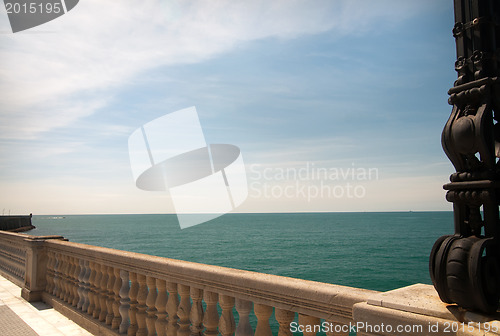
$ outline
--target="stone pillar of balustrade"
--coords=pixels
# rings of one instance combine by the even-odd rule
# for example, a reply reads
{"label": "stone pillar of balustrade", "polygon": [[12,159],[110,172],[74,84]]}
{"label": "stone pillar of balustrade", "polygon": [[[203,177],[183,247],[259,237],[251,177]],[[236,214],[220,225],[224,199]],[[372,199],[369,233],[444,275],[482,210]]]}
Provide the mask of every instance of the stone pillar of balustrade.
{"label": "stone pillar of balustrade", "polygon": [[178,287],[178,292],[180,297],[180,301],[177,314],[179,318],[179,322],[178,323],[179,327],[178,331],[177,336],[190,336],[190,313],[191,309],[190,292],[190,287],[185,285],[179,284]]}
{"label": "stone pillar of balustrade", "polygon": [[136,335],[139,336],[147,336],[148,334],[146,319],[147,314],[146,313],[147,308],[146,303],[148,293],[148,289],[146,283],[146,276],[142,274],[137,274],[137,280],[139,284],[139,288],[137,296],[137,301],[138,303],[136,309],[137,309],[136,316],[138,328]]}
{"label": "stone pillar of balustrade", "polygon": [[203,295],[203,290],[192,287],[190,289],[190,295],[192,300],[192,304],[190,313],[190,317],[191,325],[190,327],[191,335],[196,336],[202,336],[202,332],[204,328],[203,325],[203,307],[202,303]]}
{"label": "stone pillar of balustrade", "polygon": [[113,304],[115,301],[115,295],[113,289],[116,281],[114,268],[110,266],[109,265],[107,269],[108,273],[107,292],[106,304],[107,310],[106,308],[107,313],[105,317],[105,322],[107,325],[111,325],[114,315],[113,308]]}
{"label": "stone pillar of balustrade", "polygon": [[78,264],[79,262],[79,269],[80,271],[77,277],[78,282],[78,286],[77,291],[78,299],[76,307],[77,309],[81,310],[83,306],[85,298],[84,297],[84,278],[86,270],[85,266],[85,262],[83,259],[79,259]]}
{"label": "stone pillar of balustrade", "polygon": [[42,297],[42,293],[45,291],[47,283],[47,261],[48,263],[47,253],[44,247],[44,242],[49,239],[58,239],[60,240],[65,239],[61,236],[49,236],[37,237],[31,236],[23,239],[23,244],[26,248],[26,259],[24,283],[20,293],[22,297],[29,302],[40,301]]}
{"label": "stone pillar of balustrade", "polygon": [[121,300],[120,293],[122,286],[121,270],[117,267],[114,267],[113,270],[115,280],[113,285],[112,292],[113,295],[112,300],[112,310],[113,312],[111,322],[112,329],[118,329],[122,321],[120,310]]}
{"label": "stone pillar of balustrade", "polygon": [[279,329],[278,336],[290,336],[292,335],[291,328],[291,324],[295,317],[295,313],[294,312],[281,309],[275,309],[275,317],[276,319],[279,324]]}
{"label": "stone pillar of balustrade", "polygon": [[83,300],[81,309],[83,312],[87,312],[90,304],[89,294],[90,290],[90,280],[91,272],[90,263],[88,260],[84,260],[84,264],[85,272],[83,276],[82,283],[83,289],[82,287]]}
{"label": "stone pillar of balustrade", "polygon": [[167,327],[167,315],[166,308],[168,297],[166,287],[166,281],[162,279],[156,279],[157,295],[155,304],[157,311],[157,319],[155,323],[155,328],[157,336],[165,336]]}
{"label": "stone pillar of balustrade", "polygon": [[219,316],[217,308],[218,294],[213,292],[204,291],[204,300],[206,304],[206,309],[203,320],[203,324],[206,329],[203,335],[210,336],[218,336],[218,328]]}
{"label": "stone pillar of balustrade", "polygon": [[73,274],[73,299],[71,303],[73,307],[77,307],[78,305],[79,299],[79,295],[78,291],[80,288],[80,279],[79,279],[81,272],[81,268],[80,259],[76,258],[73,258],[74,267]]}
{"label": "stone pillar of balustrade", "polygon": [[157,315],[156,317],[157,310],[155,305],[157,297],[156,278],[149,276],[146,277],[146,282],[148,290],[148,293],[146,301],[147,309],[147,316],[146,321],[148,332],[148,336],[156,336],[156,323]]}
{"label": "stone pillar of balustrade", "polygon": [[314,336],[319,332],[321,331],[321,323],[319,318],[302,314],[299,314],[299,325],[301,325],[304,329],[303,335],[306,336]]}
{"label": "stone pillar of balustrade", "polygon": [[45,291],[48,293],[52,293],[54,286],[54,271],[55,257],[53,252],[49,251],[47,254],[46,278],[46,284]]}
{"label": "stone pillar of balustrade", "polygon": [[101,281],[102,277],[101,264],[94,262],[94,266],[96,273],[96,275],[94,281],[94,305],[93,314],[92,314],[94,318],[98,319],[101,309]]}
{"label": "stone pillar of balustrade", "polygon": [[[119,290],[119,313],[120,317],[119,332],[120,334],[124,334],[128,331],[130,324],[129,316],[130,310],[130,285],[129,272],[125,270],[120,270],[119,274],[121,279],[121,287]],[[113,326],[117,322],[113,319]]]}
{"label": "stone pillar of balustrade", "polygon": [[436,291],[432,285],[417,284],[374,295],[365,302],[355,304],[353,308],[353,314],[358,336],[369,336],[378,335],[382,336],[397,335],[405,336],[430,335],[500,335],[500,312],[489,315],[467,311],[454,304],[447,304],[441,301]]}
{"label": "stone pillar of balustrade", "polygon": [[130,307],[129,312],[130,326],[129,324],[127,335],[132,336],[136,335],[138,329],[137,320],[137,304],[138,306],[137,298],[139,290],[139,284],[137,280],[137,273],[131,272],[130,271],[129,276],[131,285],[130,286],[129,296],[130,302],[129,300]]}
{"label": "stone pillar of balustrade", "polygon": [[95,308],[95,300],[96,296],[95,291],[95,285],[96,271],[95,264],[93,261],[89,261],[90,277],[89,275],[88,286],[88,309],[86,310],[89,315],[92,315]]}
{"label": "stone pillar of balustrade", "polygon": [[60,289],[57,296],[59,299],[64,300],[65,297],[67,292],[68,287],[67,284],[67,267],[68,265],[66,260],[66,256],[62,254],[59,254],[59,265],[60,267],[58,268],[59,274],[59,282],[60,286],[59,287]]}
{"label": "stone pillar of balustrade", "polygon": [[253,302],[241,299],[237,299],[235,304],[236,308],[239,318],[238,325],[236,329],[236,336],[253,336],[254,334],[253,330],[250,323],[249,317],[250,311],[251,313],[253,306]]}
{"label": "stone pillar of balustrade", "polygon": [[97,318],[102,322],[105,322],[108,312],[107,308],[108,290],[107,291],[108,286],[109,276],[108,271],[108,267],[104,265],[101,265],[101,280],[99,284],[99,292],[100,308],[100,312]]}
{"label": "stone pillar of balustrade", "polygon": [[273,312],[273,308],[269,306],[261,304],[254,304],[254,312],[257,318],[256,335],[268,336],[272,336],[272,332],[270,326],[269,320]]}
{"label": "stone pillar of balustrade", "polygon": [[222,312],[219,321],[219,331],[222,336],[230,336],[234,334],[235,330],[235,321],[233,313],[233,308],[235,304],[235,298],[230,296],[224,295],[220,295],[219,302],[220,308],[221,306]]}
{"label": "stone pillar of balustrade", "polygon": [[178,314],[177,316],[179,303],[177,283],[167,281],[168,298],[167,303],[166,310],[168,314],[167,333],[168,336],[177,336],[177,331],[179,327],[178,322]]}

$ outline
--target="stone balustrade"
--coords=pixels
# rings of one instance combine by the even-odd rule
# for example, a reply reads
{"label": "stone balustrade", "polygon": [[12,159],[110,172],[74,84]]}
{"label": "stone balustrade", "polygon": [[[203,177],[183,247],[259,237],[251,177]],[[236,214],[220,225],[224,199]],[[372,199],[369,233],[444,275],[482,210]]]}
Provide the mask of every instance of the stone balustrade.
{"label": "stone balustrade", "polygon": [[23,234],[0,231],[0,273],[6,278],[22,288],[22,296],[29,301],[36,301],[41,299],[41,294],[45,286],[45,278],[46,268],[44,242],[51,240],[64,240],[63,236],[32,236]]}
{"label": "stone balustrade", "polygon": [[0,235],[0,269],[6,276],[9,280],[20,286],[22,286],[24,282],[26,257],[26,249],[22,248],[20,243],[24,238],[14,234],[6,234],[4,235]]}
{"label": "stone balustrade", "polygon": [[442,303],[432,286],[419,284],[383,293],[373,291],[183,261],[69,242],[58,236],[36,237],[23,234],[0,232],[0,274],[22,287],[22,296],[29,301],[44,301],[95,335],[184,336],[207,335],[276,335],[281,336],[294,334],[315,335],[320,331],[327,335],[346,335],[355,330],[358,335],[483,335],[485,330],[490,335],[500,335],[500,313],[488,316],[466,312],[455,306]]}
{"label": "stone balustrade", "polygon": [[352,308],[355,303],[366,301],[373,291],[289,278],[146,255],[63,241],[52,240],[46,242],[47,260],[46,285],[43,300],[54,306],[71,306],[73,311],[82,317],[72,316],[73,320],[85,318],[87,324],[99,321],[101,325],[100,332],[145,336],[162,335],[254,335],[251,320],[256,320],[255,335],[272,335],[270,319],[274,318],[278,335],[290,335],[290,323],[297,319],[300,324],[318,324],[324,321],[335,324],[352,324]]}
{"label": "stone balustrade", "polygon": [[[143,336],[206,335],[272,335],[273,331],[279,335],[291,335],[290,324],[294,321],[303,324],[317,324],[324,321],[337,325],[353,323],[352,310],[354,304],[365,301],[376,292],[360,289],[183,261],[69,242],[57,236],[45,237],[35,237],[22,234],[0,233],[0,255],[1,265],[13,265],[17,267],[0,266],[1,272],[19,280],[24,279],[22,286],[28,300],[36,300],[40,298],[95,334],[112,335],[122,334]],[[37,264],[36,281],[27,281],[26,275],[20,271],[26,269],[28,263]]]}

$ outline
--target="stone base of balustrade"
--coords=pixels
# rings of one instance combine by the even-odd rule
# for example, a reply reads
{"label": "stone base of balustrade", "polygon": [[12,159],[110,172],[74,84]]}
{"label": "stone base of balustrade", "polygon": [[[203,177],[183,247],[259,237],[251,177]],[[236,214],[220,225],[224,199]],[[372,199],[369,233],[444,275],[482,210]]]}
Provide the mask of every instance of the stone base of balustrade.
{"label": "stone base of balustrade", "polygon": [[105,336],[119,336],[118,330],[113,330],[107,325],[95,319],[63,301],[43,291],[42,296],[42,301],[46,303],[51,306],[60,313],[68,318],[94,335]]}
{"label": "stone base of balustrade", "polygon": [[358,330],[357,335],[362,336],[387,335],[413,335],[417,336],[427,335],[431,336],[442,335],[486,335],[491,336],[500,334],[500,311],[493,315],[486,315],[466,311],[456,306],[443,303],[439,298],[433,286],[420,284],[414,285],[375,295],[366,302],[355,304],[353,308],[353,315]]}
{"label": "stone base of balustrade", "polygon": [[21,297],[27,301],[30,302],[35,302],[42,301],[42,295],[44,291],[33,291],[26,288],[22,288],[21,291]]}

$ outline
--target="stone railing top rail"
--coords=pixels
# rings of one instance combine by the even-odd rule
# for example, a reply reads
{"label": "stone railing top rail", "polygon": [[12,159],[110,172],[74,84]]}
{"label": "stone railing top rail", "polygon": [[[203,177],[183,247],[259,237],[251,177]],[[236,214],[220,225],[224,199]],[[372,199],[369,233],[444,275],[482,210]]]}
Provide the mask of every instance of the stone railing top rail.
{"label": "stone railing top rail", "polygon": [[66,240],[63,236],[57,235],[36,236],[30,235],[23,233],[18,233],[3,231],[0,230],[0,239],[2,239],[10,241],[35,241],[53,239]]}

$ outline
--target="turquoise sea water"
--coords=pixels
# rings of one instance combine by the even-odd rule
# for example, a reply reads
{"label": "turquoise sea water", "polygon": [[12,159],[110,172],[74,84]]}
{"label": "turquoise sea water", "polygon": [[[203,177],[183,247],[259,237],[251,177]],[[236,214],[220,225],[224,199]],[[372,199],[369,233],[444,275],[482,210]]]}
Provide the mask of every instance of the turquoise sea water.
{"label": "turquoise sea water", "polygon": [[453,233],[453,212],[392,212],[388,213],[298,213],[276,214],[228,214],[206,223],[186,229],[180,229],[175,215],[79,215],[33,216],[33,223],[37,228],[27,233],[34,235],[44,235],[55,234],[63,236],[71,241],[202,263],[236,268],[355,287],[385,291],[417,283],[430,283],[428,268],[428,257],[434,241],[441,235]]}

